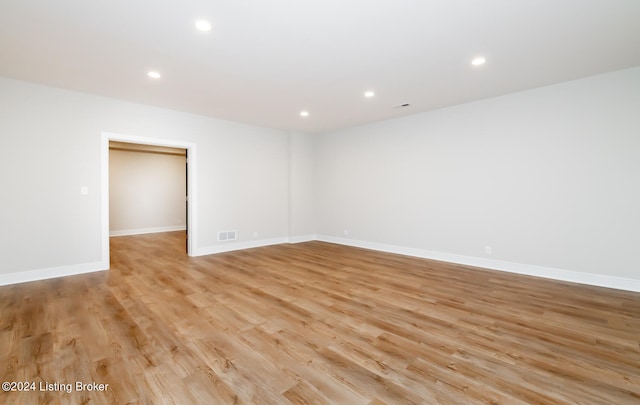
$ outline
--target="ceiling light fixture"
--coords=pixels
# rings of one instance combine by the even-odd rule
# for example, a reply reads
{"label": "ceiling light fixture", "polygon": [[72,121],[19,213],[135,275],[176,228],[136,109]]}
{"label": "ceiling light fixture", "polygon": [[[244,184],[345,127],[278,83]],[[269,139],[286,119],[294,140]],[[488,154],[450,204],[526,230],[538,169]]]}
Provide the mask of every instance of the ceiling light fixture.
{"label": "ceiling light fixture", "polygon": [[375,96],[375,93],[372,91],[367,91],[364,93],[364,97],[369,98],[371,98]]}
{"label": "ceiling light fixture", "polygon": [[307,117],[309,116],[309,112],[307,111],[301,111],[300,114],[301,117]]}
{"label": "ceiling light fixture", "polygon": [[477,57],[473,59],[471,63],[474,66],[479,66],[485,64],[486,60],[484,57]]}
{"label": "ceiling light fixture", "polygon": [[203,20],[199,20],[195,22],[195,26],[199,31],[206,32],[211,31],[212,27],[211,24],[207,21]]}
{"label": "ceiling light fixture", "polygon": [[151,78],[156,79],[160,79],[161,77],[160,73],[156,71],[149,71],[147,75]]}

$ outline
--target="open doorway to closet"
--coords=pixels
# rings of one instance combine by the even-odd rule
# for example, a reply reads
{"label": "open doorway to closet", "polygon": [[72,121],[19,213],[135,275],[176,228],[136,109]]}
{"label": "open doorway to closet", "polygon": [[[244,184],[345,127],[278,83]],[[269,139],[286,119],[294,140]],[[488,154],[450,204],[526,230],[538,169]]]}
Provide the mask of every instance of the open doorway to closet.
{"label": "open doorway to closet", "polygon": [[109,237],[136,235],[166,232],[184,232],[186,245],[183,249],[188,255],[193,256],[195,214],[195,144],[175,141],[102,133],[102,168],[103,190],[102,222],[103,226],[103,256],[109,264]]}
{"label": "open doorway to closet", "polygon": [[188,208],[186,203],[188,198],[187,181],[188,177],[186,149],[110,141],[109,146],[109,229],[110,237],[177,231],[187,231]]}

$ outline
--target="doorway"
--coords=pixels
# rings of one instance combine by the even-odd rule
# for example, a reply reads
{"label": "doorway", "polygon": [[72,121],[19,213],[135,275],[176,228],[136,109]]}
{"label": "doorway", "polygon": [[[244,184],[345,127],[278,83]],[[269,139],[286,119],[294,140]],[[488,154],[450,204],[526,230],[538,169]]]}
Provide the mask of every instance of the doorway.
{"label": "doorway", "polygon": [[[110,133],[102,133],[102,151],[101,156],[102,170],[102,207],[101,211],[102,219],[102,252],[103,262],[108,266],[110,259],[109,255],[110,221],[110,208],[111,191],[109,185],[111,180],[109,163],[110,157],[110,144],[120,149],[130,149],[132,153],[143,150],[155,153],[170,153],[174,150],[184,151],[185,164],[184,181],[185,191],[184,214],[184,226],[186,233],[186,253],[190,256],[194,256],[195,236],[195,232],[197,209],[195,195],[196,191],[195,180],[195,167],[196,147],[193,143],[171,140],[139,137],[135,136]],[[139,229],[137,233],[149,233],[155,230],[148,228],[148,232]]]}
{"label": "doorway", "polygon": [[111,237],[187,230],[186,218],[187,216],[186,201],[188,197],[186,161],[186,149],[164,147],[109,141],[109,171],[110,221],[109,228]]}

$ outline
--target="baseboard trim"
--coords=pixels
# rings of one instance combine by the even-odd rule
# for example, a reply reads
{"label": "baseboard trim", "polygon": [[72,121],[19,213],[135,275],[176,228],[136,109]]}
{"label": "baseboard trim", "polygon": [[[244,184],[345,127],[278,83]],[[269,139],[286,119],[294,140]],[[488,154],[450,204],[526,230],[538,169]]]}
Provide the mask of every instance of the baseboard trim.
{"label": "baseboard trim", "polygon": [[0,274],[0,286],[36,281],[55,278],[82,274],[107,270],[109,269],[109,264],[104,262],[94,262],[92,263],[88,263],[66,266],[61,266],[48,268],[3,274]]}
{"label": "baseboard trim", "polygon": [[126,236],[146,234],[167,232],[180,231],[186,231],[186,225],[180,225],[178,226],[160,227],[132,229],[128,230],[110,231],[109,234],[110,237]]}
{"label": "baseboard trim", "polygon": [[[314,240],[409,256],[435,260],[482,268],[576,283],[635,292],[640,292],[640,280],[616,277],[531,265],[440,252],[345,238],[326,235],[306,235],[304,236],[271,238],[254,241],[222,244],[203,248],[196,248],[194,256],[200,256],[280,244],[309,242]],[[0,286],[22,283],[108,270],[110,266],[108,262],[101,261],[67,266],[62,266],[19,272],[0,274]]]}
{"label": "baseboard trim", "polygon": [[222,244],[206,247],[196,248],[193,256],[200,256],[227,252],[246,249],[281,244],[289,243],[289,238],[285,237],[278,237],[280,238],[263,239],[254,241],[230,243],[220,243]]}
{"label": "baseboard trim", "polygon": [[309,234],[311,235],[307,235],[293,236],[288,238],[288,242],[291,244],[308,242],[318,240],[317,235],[313,234]]}
{"label": "baseboard trim", "polygon": [[628,291],[640,292],[640,280],[615,277],[597,274],[586,273],[560,269],[495,260],[440,252],[365,241],[325,235],[317,235],[316,240],[350,246],[398,254],[435,260],[482,268],[550,279]]}

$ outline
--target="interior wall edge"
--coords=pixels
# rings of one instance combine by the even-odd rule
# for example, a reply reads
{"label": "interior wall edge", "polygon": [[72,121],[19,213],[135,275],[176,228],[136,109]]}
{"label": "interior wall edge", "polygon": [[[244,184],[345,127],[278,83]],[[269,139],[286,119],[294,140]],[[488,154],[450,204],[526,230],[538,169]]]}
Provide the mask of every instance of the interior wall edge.
{"label": "interior wall edge", "polygon": [[288,239],[288,243],[292,244],[308,242],[318,240],[318,239],[317,235],[313,234],[309,235],[305,235],[291,236]]}

